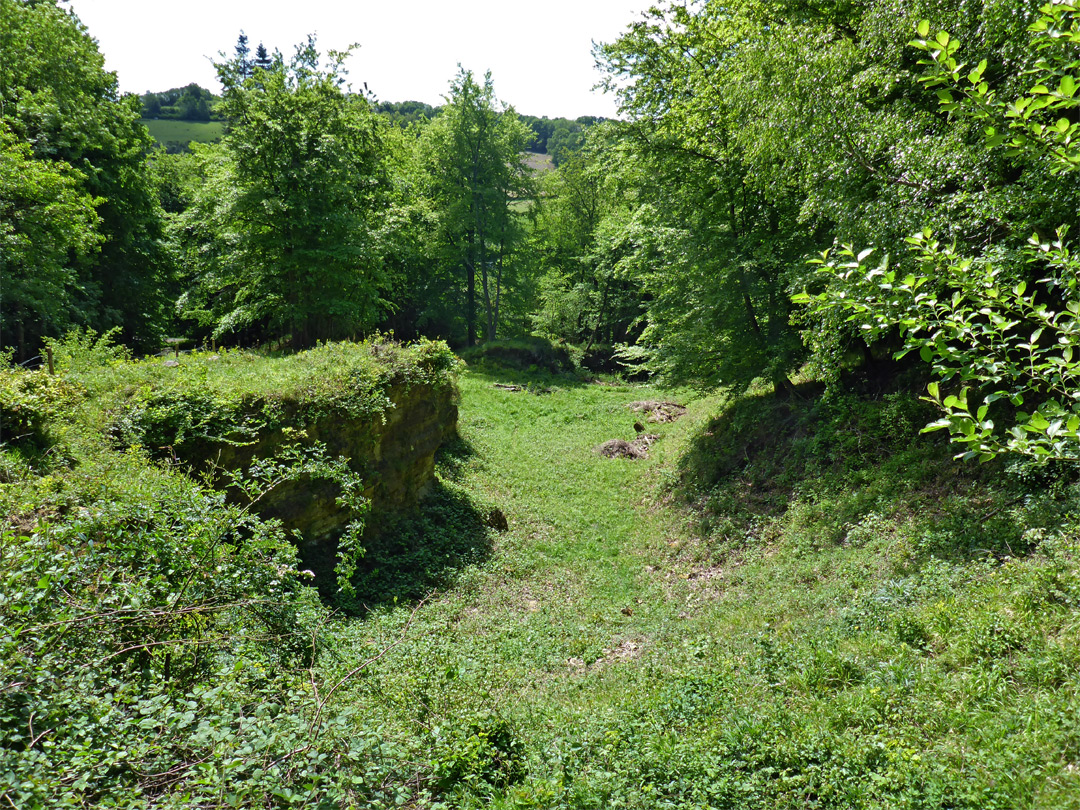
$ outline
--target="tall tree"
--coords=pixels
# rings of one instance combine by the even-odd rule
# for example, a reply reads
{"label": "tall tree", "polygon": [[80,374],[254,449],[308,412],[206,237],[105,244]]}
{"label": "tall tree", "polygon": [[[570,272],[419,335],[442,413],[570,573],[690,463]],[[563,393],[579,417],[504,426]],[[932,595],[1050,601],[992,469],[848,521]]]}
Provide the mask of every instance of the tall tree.
{"label": "tall tree", "polygon": [[649,366],[674,378],[705,385],[728,384],[745,385],[758,376],[768,377],[781,390],[791,389],[787,374],[800,362],[802,352],[798,332],[789,324],[790,304],[787,293],[792,274],[802,272],[802,257],[813,245],[813,229],[798,221],[798,200],[786,188],[767,195],[753,184],[753,168],[738,137],[740,123],[723,97],[723,82],[718,80],[726,54],[741,42],[737,33],[708,25],[713,13],[726,20],[721,10],[705,3],[698,18],[687,5],[671,4],[666,8],[655,8],[620,39],[599,52],[629,120],[624,129],[640,163],[639,209],[620,226],[615,222],[607,237],[611,262],[638,281],[647,293],[646,326],[640,341],[648,351]]}
{"label": "tall tree", "polygon": [[80,189],[97,201],[101,251],[85,254],[71,265],[77,272],[73,282],[66,287],[65,306],[51,308],[48,321],[34,327],[44,334],[55,334],[73,323],[82,323],[102,331],[119,325],[127,342],[138,350],[157,348],[166,318],[166,301],[171,268],[162,247],[162,213],[147,165],[153,142],[139,120],[140,104],[136,97],[119,97],[115,75],[105,71],[103,58],[80,20],[53,0],[32,3],[0,0],[0,117],[17,139],[30,146],[34,160],[57,162],[56,173],[65,174],[70,166],[81,178]]}
{"label": "tall tree", "polygon": [[0,123],[0,345],[13,347],[19,359],[25,359],[46,335],[47,327],[65,323],[77,277],[77,263],[98,247],[101,238],[96,229],[98,221],[94,199],[82,189],[84,179],[64,162],[35,160],[29,146],[21,142]]}
{"label": "tall tree", "polygon": [[264,44],[260,42],[256,50],[256,54],[253,64],[256,69],[266,70],[272,67],[273,61]]}
{"label": "tall tree", "polygon": [[308,346],[318,340],[340,338],[371,327],[383,309],[381,294],[386,285],[377,242],[377,212],[385,195],[382,147],[376,119],[365,99],[345,93],[342,63],[349,52],[330,52],[325,66],[311,37],[287,63],[279,54],[268,68],[247,76],[239,58],[217,66],[225,90],[221,110],[228,120],[228,132],[219,149],[201,150],[207,183],[180,222],[180,232],[198,273],[195,287],[181,303],[192,312],[211,313],[218,336],[247,331],[259,335],[289,336],[296,347]]}
{"label": "tall tree", "polygon": [[250,78],[252,74],[253,63],[251,59],[251,54],[249,38],[242,29],[234,49],[234,53],[232,63],[238,77],[242,79]]}
{"label": "tall tree", "polygon": [[460,69],[446,98],[447,104],[428,130],[431,148],[435,195],[442,216],[442,234],[447,260],[459,267],[465,286],[466,344],[475,345],[478,333],[477,280],[484,310],[483,339],[492,341],[497,335],[503,286],[509,259],[520,234],[511,204],[517,199],[523,199],[531,193],[528,173],[522,152],[533,136],[511,108],[497,101],[489,72],[481,86],[470,71]]}

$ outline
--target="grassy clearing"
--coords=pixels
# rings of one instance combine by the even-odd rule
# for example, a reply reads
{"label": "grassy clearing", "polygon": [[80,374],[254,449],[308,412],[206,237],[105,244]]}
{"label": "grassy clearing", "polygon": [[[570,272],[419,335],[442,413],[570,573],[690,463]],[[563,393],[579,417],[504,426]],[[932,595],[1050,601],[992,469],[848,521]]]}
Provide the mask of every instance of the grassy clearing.
{"label": "grassy clearing", "polygon": [[[56,345],[58,377],[12,371],[2,379],[5,415],[20,437],[0,455],[0,504],[14,520],[0,532],[0,613],[0,728],[21,754],[0,760],[0,793],[19,806],[56,806],[62,793],[72,806],[281,806],[569,808],[1080,808],[1080,603],[1076,470],[1011,463],[957,467],[942,441],[916,437],[923,406],[901,390],[877,391],[873,379],[827,401],[810,388],[788,403],[757,390],[732,400],[541,372],[531,344],[498,348],[525,368],[500,371],[495,352],[479,356],[461,381],[461,441],[442,454],[438,486],[425,512],[372,543],[357,570],[357,595],[332,616],[295,574],[294,552],[279,524],[263,522],[169,466],[151,464],[144,447],[114,448],[100,433],[119,407],[140,401],[157,416],[225,413],[246,399],[328,397],[339,391],[373,391],[419,358],[378,348],[327,347],[293,359],[184,356],[177,367],[124,362],[113,347],[89,339]],[[646,460],[605,459],[593,450],[607,439],[633,439],[636,400],[675,400],[688,406],[681,420],[645,428],[659,437]],[[484,524],[496,508],[509,520],[505,533]],[[72,620],[94,629],[82,634],[55,629]]]}
{"label": "grassy clearing", "polygon": [[[1080,807],[1080,623],[1075,526],[1064,513],[1076,494],[1065,478],[1034,488],[1000,471],[955,468],[941,444],[915,442],[901,429],[918,414],[918,404],[897,394],[875,404],[852,399],[830,405],[782,404],[760,394],[733,403],[635,387],[590,385],[522,373],[472,373],[463,381],[462,430],[466,450],[444,472],[447,482],[483,507],[498,506],[510,519],[510,532],[495,536],[486,554],[415,612],[412,604],[386,608],[341,629],[342,650],[393,638],[413,616],[404,640],[357,682],[346,698],[366,717],[383,717],[387,736],[412,751],[449,807]],[[608,438],[633,438],[631,400],[682,398],[690,411],[680,422],[652,427],[662,438],[646,461],[603,460],[591,449]],[[495,383],[527,383],[546,394],[500,390]]]}

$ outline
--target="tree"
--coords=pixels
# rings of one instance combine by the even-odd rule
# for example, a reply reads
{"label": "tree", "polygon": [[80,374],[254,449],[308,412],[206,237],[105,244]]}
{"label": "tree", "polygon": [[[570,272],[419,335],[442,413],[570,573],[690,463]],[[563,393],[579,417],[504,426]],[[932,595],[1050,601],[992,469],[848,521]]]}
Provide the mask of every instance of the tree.
{"label": "tree", "polygon": [[527,169],[521,153],[533,136],[512,109],[496,101],[490,72],[480,86],[471,72],[460,68],[446,99],[446,105],[427,131],[431,147],[434,196],[440,211],[445,260],[458,268],[465,285],[466,344],[475,345],[478,332],[476,285],[479,278],[484,313],[483,334],[485,340],[496,339],[504,283],[514,248],[521,235],[512,204],[531,195]]}
{"label": "tree", "polygon": [[229,123],[220,149],[200,149],[206,182],[198,198],[179,223],[180,241],[197,267],[196,285],[180,304],[192,315],[213,320],[215,334],[288,335],[295,347],[309,346],[319,340],[338,339],[372,327],[385,306],[380,295],[386,284],[375,237],[378,211],[385,194],[382,148],[375,118],[365,99],[345,93],[342,63],[349,52],[330,52],[325,66],[311,37],[287,63],[279,54],[270,67],[246,76],[240,59],[217,65],[225,91],[221,108]]}
{"label": "tree", "polygon": [[[667,270],[652,271],[646,340],[656,364],[692,373],[702,381],[729,380],[768,364],[775,379],[801,362],[796,329],[789,325],[788,286],[802,284],[802,253],[831,242],[878,245],[909,272],[917,262],[903,250],[905,237],[927,225],[975,249],[992,244],[998,262],[1013,272],[1024,266],[1023,239],[1034,230],[1051,233],[1058,224],[1075,225],[1080,209],[1080,177],[1056,177],[1043,160],[1020,160],[981,148],[983,122],[949,120],[920,85],[917,54],[906,46],[919,15],[956,28],[989,63],[987,77],[1003,93],[1021,92],[1033,59],[1024,50],[1022,32],[1032,18],[1024,0],[987,4],[978,12],[958,0],[918,0],[900,10],[887,0],[858,3],[809,3],[802,0],[658,3],[616,41],[597,50],[630,125],[628,131],[669,191],[651,196],[655,225],[684,231]],[[816,334],[834,343],[836,357],[855,333],[822,322]]]}
{"label": "tree", "polygon": [[[1047,239],[1033,234],[1024,249],[1028,272],[1000,264],[993,252],[973,253],[935,239],[929,228],[907,239],[918,265],[913,272],[898,272],[887,259],[873,262],[871,248],[856,253],[849,245],[823,255],[817,264],[829,283],[824,292],[797,298],[823,312],[840,311],[871,334],[899,328],[905,342],[901,354],[917,350],[939,379],[928,386],[929,399],[945,414],[925,430],[945,429],[964,449],[958,457],[988,460],[1005,451],[1047,459],[1080,460],[1080,263],[1065,244],[1066,226]],[[1050,161],[1051,171],[1069,174],[1080,168],[1080,153],[1071,136],[1080,130],[1071,119],[1062,114],[1076,107],[1075,46],[1080,43],[1080,7],[1072,3],[1050,3],[1031,27],[1034,83],[1029,91],[1013,96],[986,82],[987,59],[969,71],[955,59],[960,41],[943,31],[930,38],[930,22],[920,21],[914,47],[928,54],[926,83],[937,88],[942,107],[960,118],[986,123],[986,148],[1004,150],[1016,161]]]}
{"label": "tree", "polygon": [[738,136],[742,124],[726,93],[727,82],[739,77],[727,74],[727,55],[744,36],[743,26],[709,3],[696,12],[678,3],[653,9],[618,40],[599,49],[597,55],[609,72],[609,87],[619,94],[621,112],[629,118],[624,130],[639,163],[637,210],[606,228],[607,261],[623,278],[634,278],[645,294],[645,326],[635,356],[645,359],[648,367],[673,379],[704,385],[745,385],[758,375],[770,379],[780,391],[791,390],[787,375],[801,361],[802,347],[789,319],[791,307],[786,290],[814,236],[814,228],[799,221],[799,198],[789,189],[765,189],[755,186],[753,166]]}
{"label": "tree", "polygon": [[545,337],[585,346],[586,352],[598,343],[607,346],[636,340],[645,300],[633,273],[623,273],[612,240],[638,202],[635,191],[637,160],[616,127],[604,125],[587,131],[583,147],[542,178],[539,210],[531,242],[542,272],[539,307],[533,316],[534,328]]}
{"label": "tree", "polygon": [[272,67],[273,61],[268,52],[264,44],[260,42],[256,50],[256,56],[253,65],[256,69],[266,70]]}
{"label": "tree", "polygon": [[252,74],[253,65],[248,37],[242,29],[234,49],[232,64],[237,76],[242,79],[250,78]]}
{"label": "tree", "polygon": [[77,265],[99,247],[101,237],[97,230],[96,201],[82,189],[83,178],[64,162],[35,160],[28,145],[21,142],[0,122],[0,336],[2,345],[13,345],[17,356],[25,359],[45,336],[49,326],[65,323],[78,273]]}
{"label": "tree", "polygon": [[52,0],[29,3],[0,0],[0,48],[4,54],[0,71],[0,108],[5,126],[20,142],[30,145],[33,160],[56,163],[52,173],[79,179],[82,192],[97,201],[98,232],[102,237],[99,251],[77,251],[71,267],[76,272],[63,297],[64,306],[50,306],[47,321],[33,325],[32,333],[56,335],[72,324],[85,324],[102,333],[119,325],[126,343],[140,351],[157,349],[167,320],[166,299],[172,270],[162,246],[163,218],[147,165],[154,143],[139,119],[140,107],[138,97],[119,97],[115,75],[105,71],[103,58],[79,19]]}

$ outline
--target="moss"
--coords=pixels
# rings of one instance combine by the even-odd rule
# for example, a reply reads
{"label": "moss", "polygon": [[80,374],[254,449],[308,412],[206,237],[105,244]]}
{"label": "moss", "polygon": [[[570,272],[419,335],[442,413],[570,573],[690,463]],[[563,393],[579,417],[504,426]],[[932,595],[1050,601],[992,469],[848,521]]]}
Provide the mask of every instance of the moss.
{"label": "moss", "polygon": [[103,352],[87,352],[85,342],[72,339],[70,353],[60,346],[61,377],[11,370],[0,381],[0,404],[7,423],[19,428],[23,440],[43,443],[51,424],[79,422],[89,441],[116,451],[135,451],[229,491],[232,501],[251,504],[262,517],[280,519],[287,530],[299,532],[301,554],[306,566],[322,573],[332,570],[339,537],[356,517],[355,509],[340,505],[341,484],[306,474],[276,483],[254,501],[233,484],[235,475],[243,475],[256,461],[273,459],[296,448],[317,449],[331,459],[344,459],[350,472],[364,479],[364,496],[370,503],[367,534],[375,533],[388,515],[410,510],[433,484],[435,451],[457,431],[456,375],[461,363],[442,341],[422,341],[405,345],[379,337],[363,343],[325,344],[307,352],[277,358],[237,352],[185,354],[176,359],[151,358],[135,361]]}

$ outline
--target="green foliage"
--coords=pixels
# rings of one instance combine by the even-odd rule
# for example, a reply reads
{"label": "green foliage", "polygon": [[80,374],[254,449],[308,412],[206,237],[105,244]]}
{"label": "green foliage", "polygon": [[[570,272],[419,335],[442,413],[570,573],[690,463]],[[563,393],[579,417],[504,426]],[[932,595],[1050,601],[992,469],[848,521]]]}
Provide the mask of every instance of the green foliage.
{"label": "green foliage", "polygon": [[517,738],[509,721],[492,714],[484,713],[453,728],[436,727],[432,729],[434,761],[434,777],[439,790],[449,792],[465,788],[471,793],[483,795],[486,791],[506,788],[521,781],[525,775],[524,746]]}
{"label": "green foliage", "polygon": [[441,109],[422,102],[413,101],[397,102],[384,102],[377,103],[375,109],[378,114],[385,116],[393,123],[404,128],[410,124],[423,124],[434,118]]}
{"label": "green foliage", "polygon": [[[0,79],[3,119],[0,127],[31,147],[34,166],[22,166],[23,178],[5,193],[30,185],[38,188],[25,202],[33,215],[13,228],[16,234],[28,227],[39,229],[40,242],[32,261],[42,269],[41,288],[32,298],[53,301],[44,310],[24,309],[15,325],[4,330],[5,344],[25,331],[27,340],[17,347],[21,360],[33,356],[41,335],[56,335],[78,323],[103,331],[119,325],[128,344],[141,351],[157,349],[166,317],[166,294],[171,268],[162,247],[162,212],[148,172],[147,159],[153,143],[139,120],[137,100],[119,97],[115,75],[106,71],[96,44],[74,14],[51,0],[29,3],[4,0],[0,23],[0,40],[6,57]],[[25,147],[14,148],[4,134],[4,161],[26,158]],[[19,250],[15,250],[17,278],[31,268],[19,268]],[[56,249],[73,252],[57,262]],[[57,204],[46,211],[39,208],[46,200]]]}
{"label": "green foliage", "polygon": [[[330,457],[324,446],[297,435],[276,453],[225,475],[232,493],[211,490],[173,467],[155,466],[142,446],[113,447],[103,428],[122,422],[148,444],[150,432],[176,428],[180,445],[198,435],[230,430],[230,421],[250,397],[290,396],[303,415],[333,411],[349,419],[386,409],[386,386],[448,385],[460,364],[443,343],[403,347],[385,340],[357,346],[330,345],[277,361],[232,352],[224,356],[186,355],[176,368],[164,368],[158,360],[132,361],[104,335],[76,333],[52,343],[58,374],[9,368],[0,373],[3,427],[25,425],[32,433],[0,445],[0,586],[0,732],[0,796],[19,807],[160,807],[313,806],[389,807],[426,799],[425,785],[410,777],[409,752],[385,739],[378,727],[332,698],[367,667],[362,661],[339,673],[332,641],[337,624],[297,569],[296,550],[279,521],[258,518],[261,503],[286,482],[334,481],[341,505],[356,519],[339,545],[339,584],[348,595],[364,552],[360,540],[366,503],[361,480],[344,459]],[[47,437],[51,461],[46,470],[29,451],[38,437]]]}
{"label": "green foliage", "polygon": [[[597,50],[608,73],[608,86],[619,94],[621,109],[630,121],[625,132],[636,153],[635,176],[639,199],[630,211],[607,223],[599,247],[624,277],[632,278],[643,292],[645,328],[633,353],[644,356],[650,369],[704,386],[744,385],[761,375],[788,389],[787,375],[801,362],[801,346],[789,324],[790,306],[785,293],[815,233],[800,214],[800,193],[789,186],[769,188],[756,180],[760,171],[742,135],[751,124],[742,118],[730,94],[740,85],[774,89],[753,75],[758,66],[725,57],[729,48],[756,30],[748,21],[752,7],[729,14],[711,2],[695,9],[675,3],[653,8],[614,42]],[[760,28],[755,36],[769,40],[771,29]],[[745,43],[747,54],[754,52],[754,39]]]}
{"label": "green foliage", "polygon": [[194,287],[180,303],[181,314],[213,329],[215,338],[231,335],[289,336],[295,348],[312,347],[318,340],[337,339],[373,328],[385,305],[380,296],[387,284],[374,238],[374,215],[384,195],[382,151],[373,114],[365,99],[347,95],[342,88],[345,53],[331,52],[324,67],[312,38],[287,63],[279,55],[271,65],[248,76],[235,61],[217,65],[225,90],[220,109],[228,121],[228,132],[220,148],[199,150],[206,181],[178,224],[178,239],[195,272]]}
{"label": "green foliage", "polygon": [[[930,39],[930,20],[920,21],[917,30],[918,37],[910,43],[912,47],[927,53],[928,58],[919,63],[931,66],[931,73],[920,80],[929,87],[940,87],[937,94],[942,109],[985,124],[986,144],[992,148],[1007,144],[1006,156],[1023,159],[1037,153],[1051,158],[1056,174],[1080,168],[1080,155],[1073,144],[1080,129],[1066,114],[1077,105],[1075,45],[1080,42],[1080,8],[1075,3],[1054,1],[1040,6],[1038,17],[1028,30],[1036,36],[1031,43],[1035,61],[1026,74],[1033,77],[1034,84],[1024,94],[1005,102],[985,78],[989,62],[984,58],[973,69],[955,59],[962,42],[943,30]],[[954,91],[961,96],[958,102],[953,95]]]}
{"label": "green foliage", "polygon": [[526,147],[531,151],[552,156],[554,163],[557,167],[584,144],[584,135],[590,127],[602,123],[607,119],[590,116],[583,116],[575,119],[539,117],[528,115],[520,115],[521,120],[533,131],[532,139]]}
{"label": "green foliage", "polygon": [[[1076,288],[1077,268],[1060,234],[1051,244],[1033,238],[1029,258],[1047,268],[1047,281],[1065,308],[1050,307],[1036,284],[1011,283],[995,265],[959,256],[955,247],[944,247],[927,231],[909,240],[920,261],[918,273],[899,274],[884,262],[870,270],[870,250],[856,255],[850,247],[840,249],[835,259],[826,253],[819,266],[834,284],[815,298],[805,295],[796,299],[824,308],[839,308],[874,337],[898,325],[904,337],[904,353],[917,350],[943,382],[959,387],[954,394],[942,394],[939,383],[929,385],[930,399],[946,414],[926,430],[946,429],[966,449],[957,457],[987,460],[1004,451],[1047,458],[1076,459],[1080,424],[1080,406],[1076,402],[1077,349],[1078,336]],[[991,418],[991,407],[1000,400],[1015,407],[1008,410],[996,406],[997,420]],[[1017,410],[1027,399],[1034,407],[1031,413]]]}
{"label": "green foliage", "polygon": [[281,807],[308,805],[313,790],[329,808],[362,797],[374,807],[394,800],[383,787],[394,768],[376,734],[353,728],[346,714],[327,712],[310,676],[325,612],[299,587],[291,548],[280,529],[260,522],[177,479],[160,478],[132,459],[124,474],[141,476],[144,484],[130,495],[154,498],[140,503],[116,499],[84,502],[86,515],[20,538],[6,531],[0,544],[0,569],[4,584],[2,648],[5,689],[0,708],[6,751],[0,771],[0,793],[19,806],[78,807],[110,805],[129,807],[251,806],[270,801]]}
{"label": "green foliage", "polygon": [[538,369],[557,374],[573,370],[572,356],[565,346],[557,345],[543,338],[522,339],[491,341],[463,352],[462,357],[470,364],[486,365],[491,364],[512,369],[536,371]]}
{"label": "green foliage", "polygon": [[0,447],[26,447],[32,450],[42,450],[51,443],[49,432],[50,424],[62,415],[68,413],[74,404],[81,399],[82,393],[78,387],[44,372],[26,372],[11,368],[0,368]]}
{"label": "green foliage", "polygon": [[[864,266],[873,251],[843,247],[837,259],[826,253],[817,263],[832,283],[815,298],[803,293],[796,300],[814,304],[818,311],[842,310],[874,337],[898,326],[905,341],[903,352],[917,351],[943,382],[961,385],[954,393],[943,393],[937,381],[929,387],[930,398],[946,415],[926,429],[945,429],[966,448],[961,457],[988,460],[1005,451],[1046,458],[1076,459],[1080,425],[1080,409],[1076,397],[1074,352],[1078,336],[1077,264],[1065,243],[1066,226],[1060,226],[1054,240],[1041,240],[1037,233],[1029,239],[1024,257],[1041,278],[1032,281],[998,264],[996,255],[971,256],[935,240],[930,229],[907,239],[918,262],[916,272],[890,270],[887,259],[873,270]],[[955,61],[960,42],[942,31],[931,40],[916,39],[912,46],[929,53],[933,72],[925,79],[929,85],[959,85],[966,101],[957,103],[949,90],[938,91],[942,106],[981,121],[1002,115],[1015,132],[1008,153],[1011,157],[1032,160],[1048,153],[1057,173],[1074,167],[1068,122],[1048,127],[1041,121],[1048,113],[1072,106],[1070,94],[1052,95],[1042,83],[1016,102],[1002,103],[983,80],[986,59],[961,80],[964,66]],[[1060,49],[1072,23],[1072,6],[1050,4],[1033,26],[1032,50],[1039,55],[1034,70],[1040,82],[1066,76],[1074,66],[1071,51]],[[1005,141],[992,126],[987,131],[989,148],[996,148]],[[1028,399],[1033,411],[1003,411],[1000,400],[1021,408]],[[918,24],[920,38],[929,35],[929,21]]]}
{"label": "green foliage", "polygon": [[193,83],[181,88],[175,88],[158,93],[148,92],[141,96],[143,119],[179,120],[197,122],[208,122],[215,118],[217,97],[197,84]]}
{"label": "green foliage", "polygon": [[7,122],[0,120],[0,270],[3,274],[3,299],[0,305],[0,330],[6,342],[25,356],[37,345],[46,330],[67,322],[80,262],[91,257],[103,239],[98,230],[99,219],[95,209],[103,200],[92,198],[82,187],[85,178],[64,161],[44,161],[34,159],[29,145],[20,142],[8,128]]}
{"label": "green foliage", "polygon": [[442,251],[441,260],[461,281],[455,286],[464,287],[463,313],[466,331],[466,346],[475,345],[478,333],[478,304],[483,307],[483,336],[485,340],[497,339],[504,294],[512,287],[516,245],[522,236],[518,219],[511,205],[515,198],[530,196],[530,183],[522,154],[529,132],[514,112],[496,99],[490,74],[485,75],[483,85],[478,84],[471,72],[461,68],[452,83],[446,106],[424,133],[433,195],[439,214],[437,237]]}
{"label": "green foliage", "polygon": [[633,342],[639,334],[643,292],[623,253],[612,241],[634,200],[632,173],[633,159],[615,130],[608,125],[592,128],[582,149],[561,163],[558,170],[542,179],[542,200],[530,241],[542,273],[536,290],[540,308],[531,315],[534,333],[553,339],[585,347],[586,353],[595,343],[612,344]]}
{"label": "green foliage", "polygon": [[92,329],[78,329],[67,332],[63,338],[49,338],[44,341],[45,347],[53,353],[55,371],[62,376],[73,375],[121,365],[128,362],[132,359],[130,350],[126,346],[116,343],[121,331],[117,326],[100,335]]}

